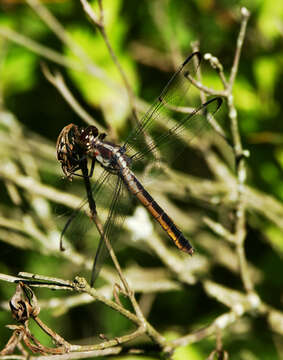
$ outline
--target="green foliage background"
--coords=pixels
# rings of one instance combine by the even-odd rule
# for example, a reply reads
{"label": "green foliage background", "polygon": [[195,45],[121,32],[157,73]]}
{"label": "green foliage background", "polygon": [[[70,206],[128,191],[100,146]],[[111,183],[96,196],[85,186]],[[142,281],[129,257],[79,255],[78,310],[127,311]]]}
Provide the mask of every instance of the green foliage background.
{"label": "green foliage background", "polygon": [[[106,28],[111,43],[136,93],[148,101],[153,100],[160,91],[173,70],[171,53],[176,53],[180,63],[191,51],[190,42],[199,39],[201,51],[211,53],[219,58],[224,66],[224,72],[231,68],[240,24],[240,7],[245,6],[251,11],[251,15],[234,90],[235,100],[244,147],[251,152],[247,161],[248,171],[248,184],[283,201],[283,121],[282,102],[283,84],[283,0],[252,0],[242,1],[208,0],[180,0],[156,1],[104,0]],[[38,134],[54,145],[54,163],[41,168],[39,174],[42,182],[75,193],[84,193],[77,180],[73,188],[61,180],[59,166],[55,162],[55,141],[62,128],[70,122],[82,124],[59,94],[45,79],[40,68],[41,57],[22,47],[0,36],[0,96],[1,111],[9,111],[16,117],[13,121],[21,123],[24,132]],[[224,311],[224,306],[220,305],[206,295],[199,284],[179,290],[157,294],[148,319],[166,336],[173,338],[206,325]],[[248,260],[263,273],[264,281],[259,283],[257,290],[263,300],[278,309],[282,309],[283,283],[282,276],[283,234],[275,225],[255,214],[250,213],[246,249]],[[77,71],[61,68],[66,80],[78,100],[103,124],[107,121],[122,136],[127,131],[129,110],[127,99],[123,102],[103,82]],[[223,344],[232,359],[278,359],[283,353],[283,343],[279,336],[271,331],[264,318],[248,315],[224,333]],[[42,316],[47,323],[71,341],[90,337],[102,332],[112,337],[128,331],[131,326],[120,316],[107,309],[100,303],[76,308],[61,317],[55,317],[52,313],[43,311]],[[87,53],[90,58],[109,76],[122,84],[121,78],[109,55],[103,39],[87,20],[78,1],[52,1],[48,6],[70,35]],[[10,5],[6,0],[0,3],[0,26],[6,26],[66,55],[71,62],[75,56],[65,47],[26,4]],[[67,276],[68,263],[62,259],[51,255],[21,249],[1,242],[1,255],[0,272],[14,275],[21,270],[55,276],[62,273]],[[175,355],[175,359],[205,359],[214,347],[215,339],[210,338],[178,350]],[[229,287],[242,290],[242,286],[237,277],[222,266],[215,266],[211,275]],[[19,210],[13,210],[6,188],[1,180],[1,215],[16,211],[20,216],[32,210],[24,202]],[[0,311],[0,347],[4,346],[9,336],[4,325],[12,322],[9,312]],[[7,302],[15,287],[1,284],[1,300]],[[155,55],[147,64],[143,48],[153,50]],[[149,266],[160,266],[156,259],[145,256],[145,264]],[[0,123],[3,134],[10,127],[13,131],[13,123],[7,124]],[[215,74],[206,79],[211,84],[217,87],[217,78]],[[46,298],[54,296],[49,291],[36,292]],[[2,150],[1,159],[4,163],[7,156]],[[162,71],[162,66],[168,66],[168,71]],[[130,254],[122,253],[122,259]]]}

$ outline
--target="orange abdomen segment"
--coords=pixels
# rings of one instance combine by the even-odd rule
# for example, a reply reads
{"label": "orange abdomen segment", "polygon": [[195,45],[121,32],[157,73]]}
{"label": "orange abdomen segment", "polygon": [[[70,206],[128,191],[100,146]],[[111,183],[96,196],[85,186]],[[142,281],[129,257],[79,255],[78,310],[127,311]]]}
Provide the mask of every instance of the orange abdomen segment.
{"label": "orange abdomen segment", "polygon": [[145,189],[135,176],[133,174],[133,180],[136,186],[135,190],[130,187],[126,182],[128,189],[138,198],[142,205],[146,207],[150,213],[154,218],[166,232],[168,235],[179,249],[192,255],[194,251],[193,247],[191,246],[189,242],[184,236],[171,219],[157,203]]}

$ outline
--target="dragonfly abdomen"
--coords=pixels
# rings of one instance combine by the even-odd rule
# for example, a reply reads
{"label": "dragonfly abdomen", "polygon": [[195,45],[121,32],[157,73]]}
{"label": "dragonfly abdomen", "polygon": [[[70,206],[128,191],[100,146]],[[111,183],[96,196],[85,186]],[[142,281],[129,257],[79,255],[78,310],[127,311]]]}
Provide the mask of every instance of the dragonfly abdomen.
{"label": "dragonfly abdomen", "polygon": [[194,250],[188,241],[177,227],[172,220],[158,204],[146,190],[129,168],[124,168],[121,173],[121,175],[129,191],[133,194],[150,213],[153,217],[160,225],[164,229],[168,235],[179,249],[192,255]]}

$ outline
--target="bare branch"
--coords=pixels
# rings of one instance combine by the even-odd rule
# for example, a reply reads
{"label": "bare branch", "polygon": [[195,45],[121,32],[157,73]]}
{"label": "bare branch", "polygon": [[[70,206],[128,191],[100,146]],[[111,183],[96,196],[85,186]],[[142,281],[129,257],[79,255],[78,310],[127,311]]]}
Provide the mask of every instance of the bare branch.
{"label": "bare branch", "polygon": [[222,82],[224,89],[226,89],[228,85],[224,72],[223,66],[220,62],[218,58],[208,53],[207,53],[205,54],[204,55],[204,59],[208,61],[213,69],[216,69]]}
{"label": "bare branch", "polygon": [[241,11],[242,19],[240,31],[238,36],[236,50],[234,58],[234,60],[230,75],[229,82],[229,86],[228,88],[230,92],[232,88],[237,74],[238,68],[241,52],[245,37],[247,25],[250,15],[250,13],[247,8],[243,7],[242,6]]}
{"label": "bare branch", "polygon": [[41,63],[41,67],[44,75],[49,82],[56,88],[78,116],[82,118],[87,124],[96,126],[101,133],[105,130],[100,124],[96,122],[94,118],[89,114],[82,107],[74,97],[67,86],[61,73],[62,72],[56,71],[52,74],[46,63]]}
{"label": "bare branch", "polygon": [[2,26],[0,29],[0,35],[20,45],[21,45],[35,53],[45,58],[58,64],[75,70],[82,71],[84,67],[78,62],[71,60],[57,52],[31,39],[22,34],[19,33],[11,29]]}
{"label": "bare branch", "polygon": [[63,26],[57,20],[47,8],[38,0],[25,0],[29,5],[37,14],[42,20],[54,33],[78,58],[82,63],[87,71],[94,76],[101,80],[111,88],[115,89],[121,92],[121,88],[108,77],[102,69],[97,66],[93,62],[85,52],[70,36],[65,30]]}
{"label": "bare branch", "polygon": [[99,17],[95,14],[89,3],[85,0],[80,0],[84,10],[89,17],[100,32],[108,49],[109,53],[119,72],[126,88],[130,104],[137,122],[138,122],[138,118],[136,112],[135,101],[135,97],[125,72],[124,71],[117,56],[116,55],[112,47],[108,37],[106,31],[104,24],[104,14],[103,10],[102,1],[99,1],[100,15]]}

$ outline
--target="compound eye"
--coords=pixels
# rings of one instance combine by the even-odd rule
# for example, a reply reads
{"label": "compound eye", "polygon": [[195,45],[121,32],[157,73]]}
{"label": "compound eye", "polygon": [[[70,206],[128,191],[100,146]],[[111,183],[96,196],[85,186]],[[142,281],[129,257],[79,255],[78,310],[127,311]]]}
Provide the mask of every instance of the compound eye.
{"label": "compound eye", "polygon": [[70,144],[68,145],[72,145],[74,146],[75,144],[78,131],[78,128],[75,126],[73,126],[69,128],[66,134],[67,136],[66,140],[67,139],[66,143]]}
{"label": "compound eye", "polygon": [[78,155],[77,152],[77,139],[80,133],[76,125],[72,124],[64,127],[60,134],[58,138],[56,147],[57,151],[57,158],[61,163],[62,168],[65,175],[69,176],[73,169],[77,164]]}
{"label": "compound eye", "polygon": [[88,126],[87,128],[83,130],[80,136],[80,142],[85,144],[89,142],[91,138],[93,139],[97,137],[98,135],[98,129],[94,126]]}

